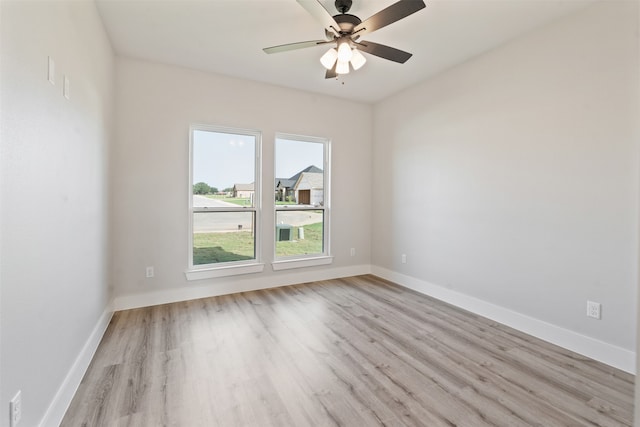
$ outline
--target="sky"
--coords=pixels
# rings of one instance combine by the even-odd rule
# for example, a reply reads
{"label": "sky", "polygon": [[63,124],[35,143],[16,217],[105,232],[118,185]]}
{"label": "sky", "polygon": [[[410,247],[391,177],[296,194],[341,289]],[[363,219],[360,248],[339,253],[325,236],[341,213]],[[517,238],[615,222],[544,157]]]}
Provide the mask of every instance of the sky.
{"label": "sky", "polygon": [[296,174],[307,167],[313,165],[323,170],[323,144],[310,142],[289,140],[278,138],[276,140],[276,167],[275,172],[276,178],[288,178]]}
{"label": "sky", "polygon": [[[255,136],[251,135],[243,135],[196,130],[193,137],[193,183],[204,182],[220,191],[229,188],[238,183],[247,184],[255,181],[254,171]],[[276,178],[289,178],[310,165],[314,165],[322,169],[323,165],[323,144],[282,139],[276,139]]]}

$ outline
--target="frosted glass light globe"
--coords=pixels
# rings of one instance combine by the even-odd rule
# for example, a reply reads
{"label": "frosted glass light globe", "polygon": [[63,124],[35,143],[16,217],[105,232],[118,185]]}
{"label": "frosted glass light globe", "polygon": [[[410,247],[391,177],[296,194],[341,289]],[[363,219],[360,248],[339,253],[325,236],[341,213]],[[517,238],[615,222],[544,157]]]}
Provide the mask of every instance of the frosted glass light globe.
{"label": "frosted glass light globe", "polygon": [[344,42],[339,44],[338,49],[338,61],[341,62],[349,62],[351,59],[353,55],[352,50],[348,42]]}

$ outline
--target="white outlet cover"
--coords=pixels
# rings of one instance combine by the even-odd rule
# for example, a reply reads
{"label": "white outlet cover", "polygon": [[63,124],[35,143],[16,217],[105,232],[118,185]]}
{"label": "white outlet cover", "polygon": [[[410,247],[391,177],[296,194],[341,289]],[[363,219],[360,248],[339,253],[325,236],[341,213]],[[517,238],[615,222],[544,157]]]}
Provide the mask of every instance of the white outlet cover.
{"label": "white outlet cover", "polygon": [[597,319],[601,319],[601,304],[596,302],[591,301],[587,301],[587,316],[590,317]]}

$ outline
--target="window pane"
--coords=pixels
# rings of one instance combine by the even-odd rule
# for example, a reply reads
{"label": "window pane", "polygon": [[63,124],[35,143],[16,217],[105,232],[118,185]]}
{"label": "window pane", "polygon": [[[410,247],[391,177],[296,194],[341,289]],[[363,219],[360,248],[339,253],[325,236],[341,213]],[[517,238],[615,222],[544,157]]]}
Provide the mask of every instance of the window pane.
{"label": "window pane", "polygon": [[255,190],[255,153],[256,145],[255,136],[200,130],[193,130],[193,160],[192,158],[193,206],[198,207],[208,206],[212,207],[237,206],[253,206]]}
{"label": "window pane", "polygon": [[276,164],[275,199],[277,205],[301,205],[324,206],[324,154],[324,144],[315,142],[293,140],[278,138],[276,142]]}
{"label": "window pane", "polygon": [[276,257],[281,257],[303,255],[322,254],[324,251],[323,244],[324,238],[324,210],[287,210],[287,211],[276,211]]}
{"label": "window pane", "polygon": [[255,258],[255,241],[254,228],[255,218],[254,211],[248,212],[209,212],[193,214],[193,265],[211,264],[216,263],[247,260]]}
{"label": "window pane", "polygon": [[260,137],[258,132],[247,130],[236,131],[212,126],[203,126],[198,128],[192,127],[191,142],[191,179],[192,231],[191,266],[197,266],[257,260],[260,237],[256,232],[255,228],[260,216],[257,206],[260,176],[257,155],[259,151]]}

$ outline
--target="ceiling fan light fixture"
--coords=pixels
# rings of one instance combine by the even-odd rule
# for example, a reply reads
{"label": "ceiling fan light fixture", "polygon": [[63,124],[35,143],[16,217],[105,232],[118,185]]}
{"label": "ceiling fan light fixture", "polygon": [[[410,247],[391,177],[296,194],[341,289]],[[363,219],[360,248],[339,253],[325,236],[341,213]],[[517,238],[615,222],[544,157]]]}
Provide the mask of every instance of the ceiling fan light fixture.
{"label": "ceiling fan light fixture", "polygon": [[336,67],[336,73],[339,74],[348,74],[349,72],[349,62],[347,61],[342,61],[338,60]]}
{"label": "ceiling fan light fixture", "polygon": [[348,42],[345,41],[338,44],[337,57],[339,62],[343,62],[348,63],[351,59],[353,55],[352,49],[351,48]]}
{"label": "ceiling fan light fixture", "polygon": [[362,21],[359,17],[347,13],[351,6],[353,0],[335,0],[335,6],[340,14],[332,16],[324,6],[329,0],[297,0],[298,3],[324,27],[325,39],[292,43],[264,48],[265,52],[269,54],[336,43],[334,48],[329,49],[320,59],[321,64],[326,68],[325,79],[335,78],[339,74],[348,74],[351,68],[358,70],[366,64],[366,59],[357,48],[369,54],[398,63],[404,64],[413,54],[392,47],[368,41],[361,40],[361,37],[394,23],[411,15],[426,7],[425,0],[396,0],[393,4]]}
{"label": "ceiling fan light fixture", "polygon": [[331,70],[336,62],[338,58],[338,53],[336,49],[334,48],[330,48],[320,59],[321,64],[328,70]]}
{"label": "ceiling fan light fixture", "polygon": [[360,53],[357,49],[353,49],[351,63],[355,71],[356,70],[360,69],[366,62],[366,60],[365,56]]}

